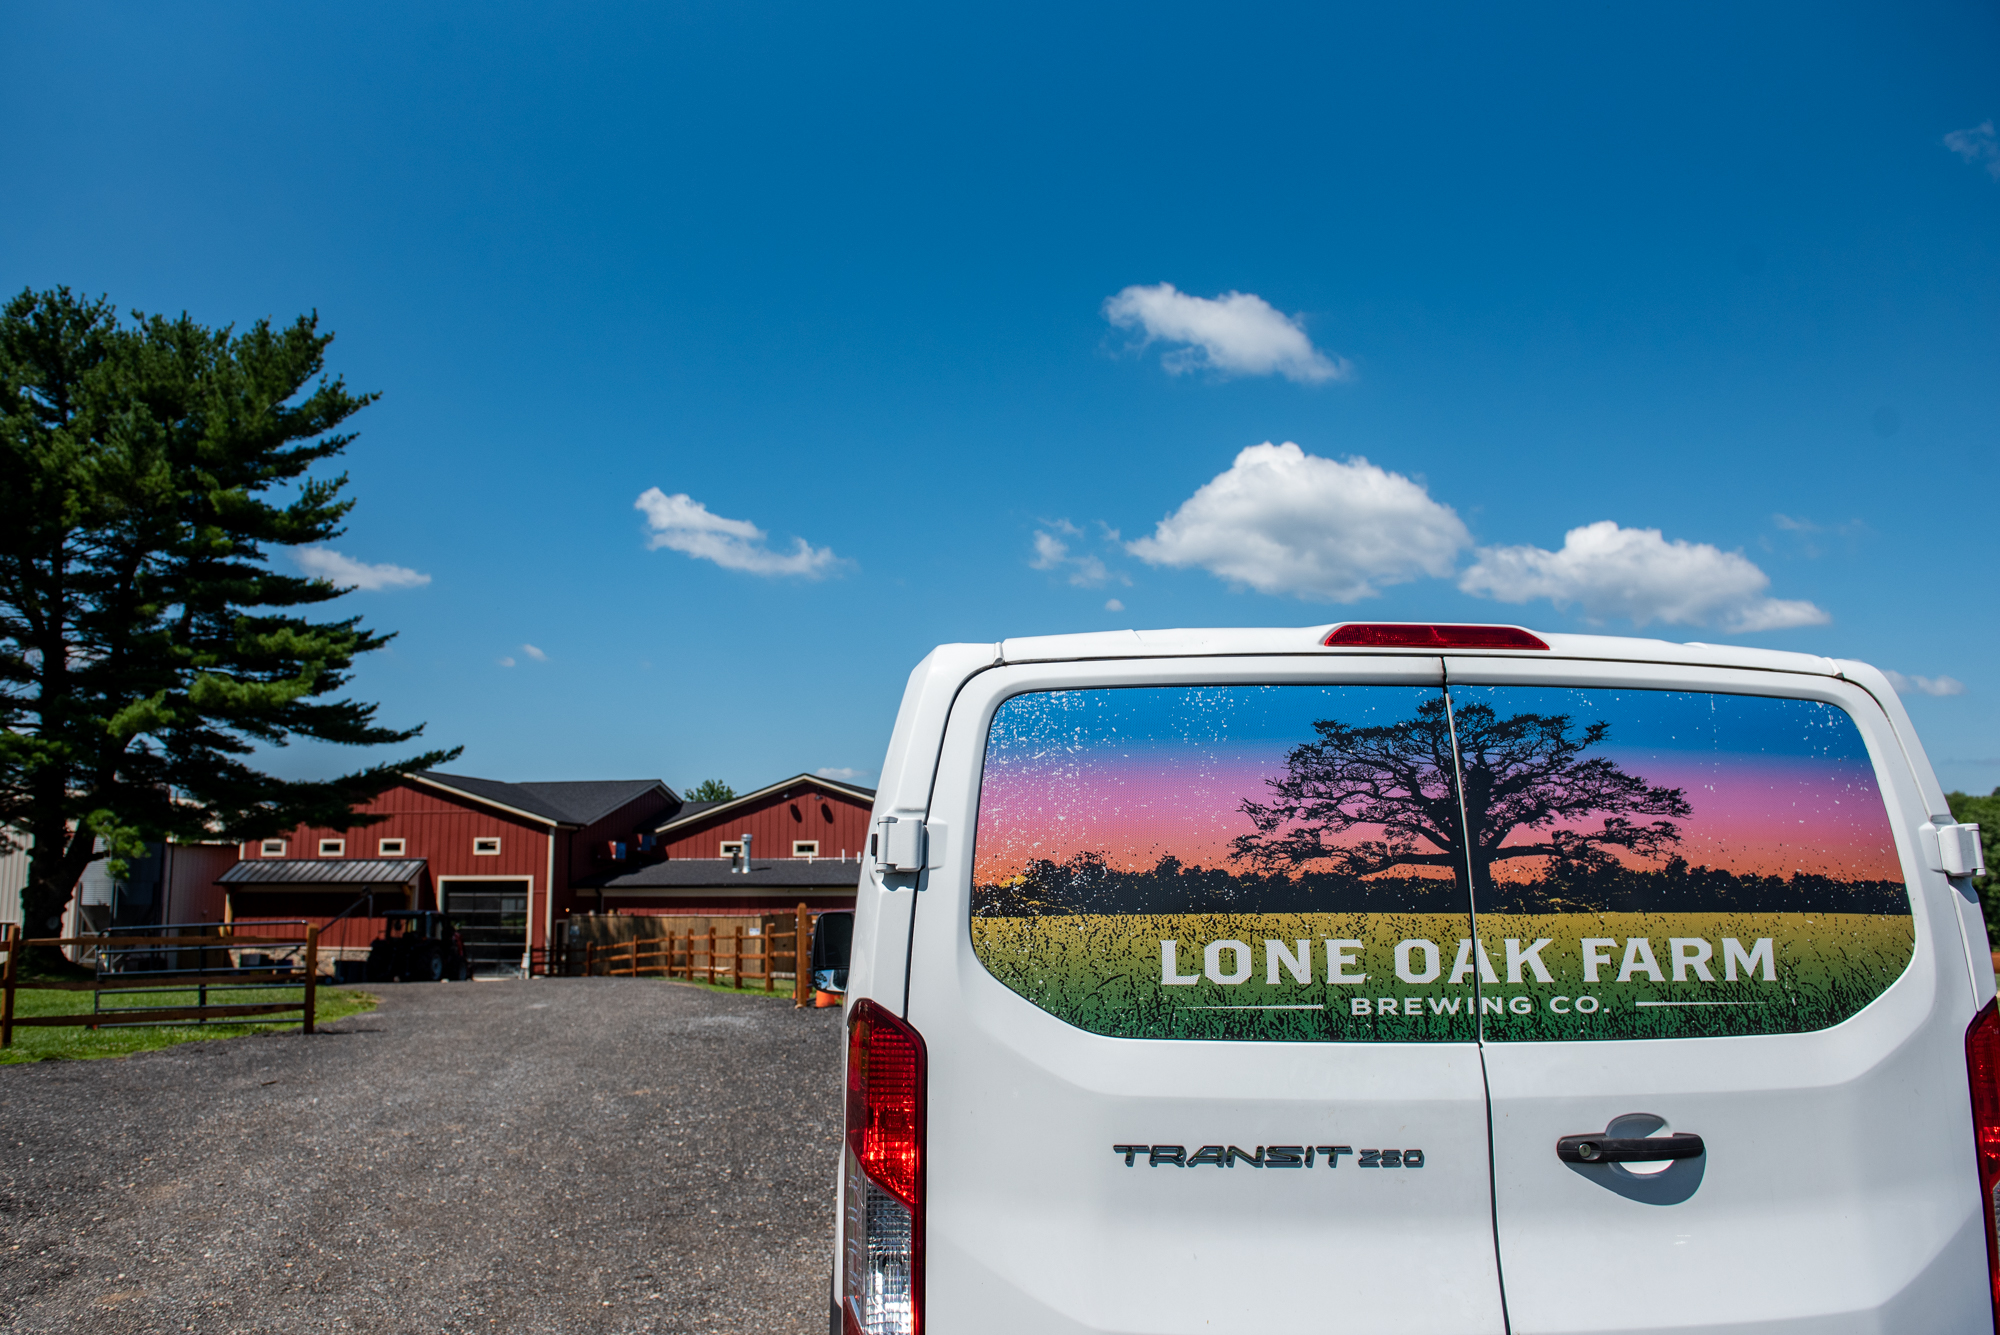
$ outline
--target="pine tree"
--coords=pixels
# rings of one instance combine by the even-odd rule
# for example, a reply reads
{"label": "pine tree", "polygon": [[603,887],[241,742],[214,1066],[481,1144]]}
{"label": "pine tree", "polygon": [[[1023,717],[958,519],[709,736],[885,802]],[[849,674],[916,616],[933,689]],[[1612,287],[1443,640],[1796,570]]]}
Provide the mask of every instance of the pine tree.
{"label": "pine tree", "polygon": [[253,839],[304,822],[339,828],[368,822],[353,811],[406,770],[428,768],[458,753],[433,750],[322,781],[286,781],[259,771],[245,757],[296,737],[356,746],[404,743],[422,731],[377,726],[374,705],[339,697],[355,660],[389,641],[354,618],[314,622],[298,612],[345,592],[330,582],[273,571],[269,550],[324,541],[342,533],[347,478],[313,473],[354,439],[336,428],[377,396],[352,394],[324,369],[328,335],[307,315],[280,329],[261,319],[244,332],[136,313],[124,324],[108,301],[80,299],[63,289],[21,293],[0,309],[0,795],[0,824],[32,841],[23,915],[31,936],[55,924],[102,839],[114,861],[159,837]]}

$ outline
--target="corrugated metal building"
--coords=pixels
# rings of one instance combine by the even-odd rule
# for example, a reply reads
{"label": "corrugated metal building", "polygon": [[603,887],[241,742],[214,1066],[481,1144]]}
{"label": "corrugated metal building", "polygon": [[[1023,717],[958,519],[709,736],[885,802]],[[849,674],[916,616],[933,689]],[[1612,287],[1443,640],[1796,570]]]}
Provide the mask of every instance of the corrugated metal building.
{"label": "corrugated metal building", "polygon": [[112,926],[140,926],[171,922],[199,923],[222,920],[222,900],[216,879],[238,859],[236,845],[164,842],[149,843],[143,856],[129,861],[125,876],[114,879],[103,861],[92,863],[83,876],[60,924],[23,924],[22,896],[28,875],[30,839],[24,834],[10,833],[14,848],[0,856],[0,924],[20,924],[30,936],[73,935]]}
{"label": "corrugated metal building", "polygon": [[10,840],[16,845],[12,850],[0,854],[0,926],[22,923],[21,894],[27,879],[27,852],[24,836],[15,835],[9,830]]}

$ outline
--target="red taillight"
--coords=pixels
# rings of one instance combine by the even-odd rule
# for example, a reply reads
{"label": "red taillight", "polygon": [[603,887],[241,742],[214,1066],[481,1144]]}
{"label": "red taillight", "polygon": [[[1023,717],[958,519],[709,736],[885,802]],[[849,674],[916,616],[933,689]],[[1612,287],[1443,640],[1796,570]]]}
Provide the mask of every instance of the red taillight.
{"label": "red taillight", "polygon": [[916,1207],[921,1173],[924,1055],[921,1040],[907,1025],[870,1000],[858,1001],[850,1018],[846,1122],[848,1143],[865,1172],[909,1207]]}
{"label": "red taillight", "polygon": [[1996,1331],[2000,1331],[2000,1009],[1990,1000],[1967,1029],[1966,1048],[1978,1170],[1989,1267],[1989,1284],[1993,1301]]}
{"label": "red taillight", "polygon": [[1546,650],[1550,647],[1531,632],[1512,626],[1392,623],[1349,623],[1336,627],[1321,643],[1329,647],[1443,648],[1484,648]]}
{"label": "red taillight", "polygon": [[845,1123],[846,1153],[843,1190],[843,1323],[850,1335],[915,1335],[921,1326],[926,1062],[922,1038],[908,1025],[871,1000],[862,999],[850,1010]]}

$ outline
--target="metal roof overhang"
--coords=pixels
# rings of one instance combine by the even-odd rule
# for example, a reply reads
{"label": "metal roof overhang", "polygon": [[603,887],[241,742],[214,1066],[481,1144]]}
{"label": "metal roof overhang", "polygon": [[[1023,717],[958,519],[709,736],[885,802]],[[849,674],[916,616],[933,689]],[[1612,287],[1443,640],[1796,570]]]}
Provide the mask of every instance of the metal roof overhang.
{"label": "metal roof overhang", "polygon": [[239,889],[384,886],[405,887],[419,879],[426,871],[426,859],[254,859],[241,861],[220,876],[217,883]]}
{"label": "metal roof overhang", "polygon": [[808,890],[832,893],[854,893],[859,881],[860,860],[835,858],[809,859],[753,860],[750,872],[732,871],[730,859],[674,859],[580,880],[574,888],[587,893],[600,891],[610,895],[666,890],[744,891],[763,890]]}

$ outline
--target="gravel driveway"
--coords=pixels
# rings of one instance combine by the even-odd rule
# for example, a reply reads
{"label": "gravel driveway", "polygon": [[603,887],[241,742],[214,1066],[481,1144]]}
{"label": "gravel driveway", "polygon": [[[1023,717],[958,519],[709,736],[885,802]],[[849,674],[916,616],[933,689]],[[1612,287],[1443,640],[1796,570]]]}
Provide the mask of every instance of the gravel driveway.
{"label": "gravel driveway", "polygon": [[193,1332],[462,1331],[823,1333],[838,1126],[839,1014],[649,980],[561,979],[380,987],[380,1009],[337,1022],[312,1038],[290,1033],[191,1044],[121,1059],[0,1066],[0,1331]]}

